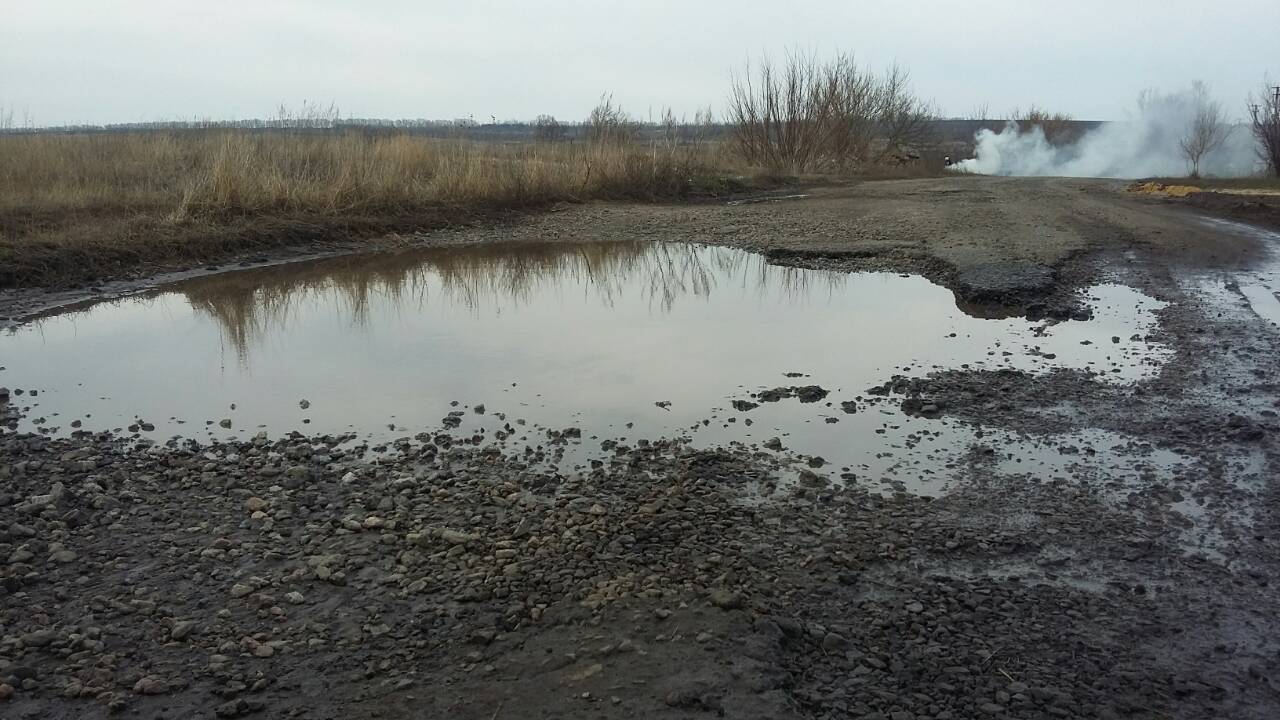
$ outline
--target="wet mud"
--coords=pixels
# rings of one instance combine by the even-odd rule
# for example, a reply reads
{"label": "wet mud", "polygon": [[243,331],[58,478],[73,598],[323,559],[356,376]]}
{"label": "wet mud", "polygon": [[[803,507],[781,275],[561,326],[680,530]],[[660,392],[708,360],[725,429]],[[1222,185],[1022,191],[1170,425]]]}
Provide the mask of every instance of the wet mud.
{"label": "wet mud", "polygon": [[[0,414],[0,707],[8,717],[327,717],[1163,718],[1272,718],[1280,709],[1276,495],[1280,333],[1254,287],[1270,288],[1271,238],[1145,203],[1115,205],[1086,186],[1035,182],[899,187],[897,205],[860,204],[819,197],[733,207],[760,214],[760,225],[709,238],[694,217],[622,213],[633,242],[516,238],[470,250],[421,250],[212,277],[16,326],[1,336]],[[916,227],[936,216],[900,214],[920,200],[965,217],[969,201],[1041,223],[1042,232],[997,251],[1053,270],[1047,312],[974,299],[943,281],[995,258],[972,227],[953,231],[944,268],[928,278],[829,260],[869,226],[853,208]],[[771,264],[767,244],[819,251],[814,270]],[[1080,229],[1094,212],[1108,223]]]}

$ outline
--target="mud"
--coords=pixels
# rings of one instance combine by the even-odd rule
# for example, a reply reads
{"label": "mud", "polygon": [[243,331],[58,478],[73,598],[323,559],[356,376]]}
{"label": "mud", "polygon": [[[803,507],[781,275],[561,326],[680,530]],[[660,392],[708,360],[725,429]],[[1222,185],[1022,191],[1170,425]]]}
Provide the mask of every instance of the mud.
{"label": "mud", "polygon": [[1073,291],[1091,283],[1091,265],[1075,261],[1093,252],[1138,249],[1193,268],[1239,268],[1260,258],[1260,243],[1187,228],[1185,207],[1170,202],[1126,196],[1119,181],[1051,178],[1002,178],[974,176],[916,180],[864,182],[834,187],[817,187],[780,202],[774,192],[746,198],[674,205],[598,203],[556,206],[540,214],[510,216],[506,222],[470,222],[431,232],[402,234],[354,243],[331,241],[321,247],[278,248],[230,257],[215,265],[183,268],[139,268],[129,277],[103,280],[92,286],[66,289],[0,289],[0,314],[15,322],[77,303],[143,292],[176,280],[253,267],[392,248],[435,247],[503,242],[671,240],[732,246],[763,254],[780,263],[846,271],[884,271],[917,273],[956,292],[957,302],[997,314],[1026,314],[1028,305],[1037,304],[1035,314],[1068,317],[1079,307]]}
{"label": "mud", "polygon": [[[687,240],[806,254],[797,265],[922,272],[998,314],[1044,302],[1046,318],[1090,306],[1083,287],[1125,285],[1159,301],[1155,325],[1131,342],[1162,351],[1146,373],[1120,379],[1079,367],[898,367],[858,391],[826,397],[837,416],[892,410],[911,422],[944,421],[968,430],[960,458],[926,469],[946,476],[934,486],[877,486],[775,451],[741,445],[698,447],[683,439],[646,438],[610,446],[598,465],[562,469],[425,426],[426,438],[377,450],[344,437],[267,433],[230,440],[141,442],[125,433],[0,433],[0,695],[6,717],[379,717],[1112,718],[1271,718],[1280,710],[1277,490],[1280,331],[1257,313],[1239,286],[1274,257],[1265,240],[1203,225],[1185,208],[1119,198],[1095,182],[961,179],[846,188],[786,202],[688,208],[592,207],[466,238]],[[22,378],[5,369],[0,383],[15,391],[4,409],[17,423],[29,402]],[[965,269],[1013,283],[984,297],[957,283]],[[792,365],[763,389],[833,385]],[[1036,321],[1054,328],[1107,320],[1097,312],[1092,320]],[[1047,452],[1012,457],[1018,439]],[[1046,289],[1029,280],[1042,271],[1053,277]]]}
{"label": "mud", "polygon": [[1208,191],[1197,193],[1187,197],[1183,202],[1187,205],[1201,211],[1217,215],[1224,215],[1249,223],[1276,229],[1280,229],[1280,197],[1268,194],[1256,194],[1244,195],[1237,193]]}

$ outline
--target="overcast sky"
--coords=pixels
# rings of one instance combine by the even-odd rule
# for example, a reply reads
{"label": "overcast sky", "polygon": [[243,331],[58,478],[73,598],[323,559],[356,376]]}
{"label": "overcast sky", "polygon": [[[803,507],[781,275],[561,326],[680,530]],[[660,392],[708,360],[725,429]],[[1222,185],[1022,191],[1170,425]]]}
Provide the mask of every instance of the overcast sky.
{"label": "overcast sky", "polygon": [[515,1],[331,0],[0,0],[0,105],[27,112],[36,124],[100,123],[197,117],[238,118],[270,116],[281,102],[297,107],[304,100],[335,103],[345,117],[530,118],[542,112],[580,120],[606,90],[635,115],[668,105],[683,113],[723,103],[731,70],[751,56],[799,47],[828,53],[846,49],[877,68],[896,61],[911,71],[918,91],[950,115],[966,115],[985,103],[996,117],[1032,103],[1087,119],[1122,119],[1140,88],[1173,90],[1197,78],[1207,81],[1233,115],[1243,114],[1245,98],[1267,72],[1280,79],[1280,0],[1034,0],[749,2],[745,0]]}

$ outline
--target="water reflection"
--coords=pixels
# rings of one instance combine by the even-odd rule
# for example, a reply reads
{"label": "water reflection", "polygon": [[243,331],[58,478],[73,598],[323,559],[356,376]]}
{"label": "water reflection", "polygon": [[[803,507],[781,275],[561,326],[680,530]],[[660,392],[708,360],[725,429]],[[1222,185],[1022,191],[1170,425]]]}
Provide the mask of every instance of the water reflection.
{"label": "water reflection", "polygon": [[174,286],[168,291],[182,294],[193,309],[216,321],[225,340],[246,364],[254,344],[285,330],[302,308],[325,305],[352,328],[368,328],[372,304],[422,312],[434,303],[471,312],[501,312],[528,305],[539,293],[577,288],[586,299],[611,307],[624,288],[638,288],[653,310],[666,313],[683,297],[707,298],[718,285],[734,285],[762,295],[775,294],[783,301],[797,301],[814,292],[829,293],[847,282],[848,274],[771,265],[759,256],[724,248],[645,242],[556,242],[496,244],[442,248],[339,258],[316,262],[291,264],[195,279]]}
{"label": "water reflection", "polygon": [[[246,436],[258,433],[356,434],[380,442],[448,427],[460,437],[502,438],[520,453],[548,442],[545,430],[581,429],[581,459],[606,451],[600,441],[683,436],[707,448],[734,443],[789,448],[874,483],[901,482],[920,487],[944,478],[974,438],[952,422],[904,417],[895,398],[875,400],[864,391],[898,374],[921,375],[943,368],[1006,368],[1035,372],[1074,367],[1110,382],[1133,382],[1157,373],[1169,350],[1147,342],[1159,303],[1126,286],[1090,288],[1094,319],[1038,326],[1021,319],[976,319],[957,308],[952,293],[919,277],[885,273],[848,274],[769,265],[763,258],[739,250],[683,244],[562,242],[457,247],[335,259],[213,276],[25,325],[1,339],[7,385],[38,390],[20,427],[60,432],[135,428],[147,438]],[[813,383],[830,392],[823,401],[734,404],[762,390]]]}

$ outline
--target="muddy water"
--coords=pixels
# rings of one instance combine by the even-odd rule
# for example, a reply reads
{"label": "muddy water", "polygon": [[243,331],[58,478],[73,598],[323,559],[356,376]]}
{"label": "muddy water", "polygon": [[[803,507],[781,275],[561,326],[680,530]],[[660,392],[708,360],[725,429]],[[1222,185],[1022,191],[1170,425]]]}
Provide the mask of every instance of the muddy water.
{"label": "muddy water", "polygon": [[1261,241],[1268,252],[1268,260],[1247,272],[1236,273],[1231,282],[1231,286],[1257,315],[1275,325],[1280,325],[1280,232],[1222,218],[1200,217],[1200,223],[1222,232]]}
{"label": "muddy water", "polygon": [[[21,426],[63,434],[81,430],[120,430],[153,439],[247,437],[259,432],[350,433],[377,443],[439,430],[451,412],[454,436],[499,441],[516,451],[549,446],[547,430],[579,429],[562,462],[581,463],[601,454],[601,441],[685,435],[698,445],[779,443],[829,474],[919,488],[944,481],[974,440],[974,430],[944,419],[906,418],[893,401],[864,392],[895,374],[921,375],[947,368],[1081,369],[1115,382],[1133,382],[1157,372],[1168,351],[1141,339],[1153,328],[1159,303],[1123,285],[1097,286],[1088,291],[1095,319],[1052,324],[971,317],[958,308],[952,293],[919,277],[872,273],[848,274],[778,267],[744,251],[683,244],[569,242],[424,250],[259,269],[188,281],[157,292],[40,320],[0,336],[5,384],[39,392],[13,398],[28,410]],[[789,398],[744,411],[732,407],[764,389],[817,384],[830,393],[815,403]],[[1005,460],[1046,463],[1055,449],[1011,444]]]}
{"label": "muddy water", "polygon": [[[1229,219],[1200,217],[1199,222],[1218,231],[1260,241],[1268,251],[1267,261],[1246,272],[1237,273],[1230,279],[1228,290],[1238,293],[1257,315],[1275,325],[1280,325],[1280,233],[1246,223],[1239,223]],[[1212,292],[1215,288],[1203,287]]]}

